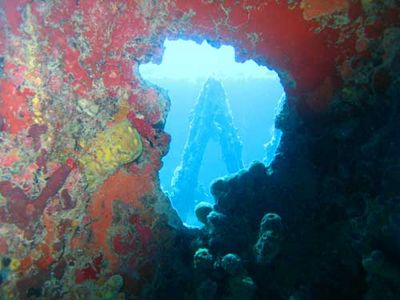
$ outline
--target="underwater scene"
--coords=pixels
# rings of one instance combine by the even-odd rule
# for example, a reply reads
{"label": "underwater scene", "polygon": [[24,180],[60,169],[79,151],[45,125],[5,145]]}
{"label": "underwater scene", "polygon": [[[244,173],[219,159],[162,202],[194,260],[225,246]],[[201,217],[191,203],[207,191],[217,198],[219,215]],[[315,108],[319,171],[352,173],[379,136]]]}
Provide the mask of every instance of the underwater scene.
{"label": "underwater scene", "polygon": [[397,0],[236,0],[170,0],[160,1],[138,0],[0,0],[0,300],[400,300],[400,6]]}
{"label": "underwater scene", "polygon": [[[210,185],[218,178],[233,174],[250,166],[253,162],[258,161],[268,164],[272,161],[280,138],[280,132],[274,125],[275,117],[286,98],[278,76],[275,72],[259,66],[254,61],[236,62],[233,47],[224,46],[215,49],[205,41],[200,44],[190,41],[179,40],[173,41],[166,40],[164,44],[165,48],[161,64],[143,64],[139,69],[142,77],[166,92],[171,103],[165,127],[165,131],[172,136],[168,153],[162,160],[163,166],[159,174],[162,189],[168,194],[174,207],[186,225],[191,226],[201,225],[195,217],[194,209],[196,205],[202,202],[213,204],[213,198],[210,192]],[[193,52],[196,52],[197,59],[193,61]]]}

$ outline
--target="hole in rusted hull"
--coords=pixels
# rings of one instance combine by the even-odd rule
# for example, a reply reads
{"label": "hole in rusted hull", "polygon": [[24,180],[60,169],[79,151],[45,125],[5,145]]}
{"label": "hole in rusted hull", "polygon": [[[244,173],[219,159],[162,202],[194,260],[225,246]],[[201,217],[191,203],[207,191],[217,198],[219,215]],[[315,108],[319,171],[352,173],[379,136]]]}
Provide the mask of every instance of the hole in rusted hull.
{"label": "hole in rusted hull", "polygon": [[165,51],[161,64],[142,64],[139,69],[141,76],[146,80],[167,91],[171,102],[171,107],[165,129],[172,136],[169,152],[163,159],[163,167],[160,172],[160,180],[163,190],[170,196],[172,203],[185,223],[190,226],[197,226],[201,224],[195,217],[194,208],[199,201],[214,203],[209,190],[210,185],[215,179],[248,167],[254,161],[262,161],[267,164],[272,160],[281,134],[274,126],[274,120],[280,105],[286,99],[277,73],[258,65],[252,60],[241,63],[236,63],[234,47],[222,46],[216,49],[204,41],[201,45],[191,41],[178,40],[174,41],[165,40]]}

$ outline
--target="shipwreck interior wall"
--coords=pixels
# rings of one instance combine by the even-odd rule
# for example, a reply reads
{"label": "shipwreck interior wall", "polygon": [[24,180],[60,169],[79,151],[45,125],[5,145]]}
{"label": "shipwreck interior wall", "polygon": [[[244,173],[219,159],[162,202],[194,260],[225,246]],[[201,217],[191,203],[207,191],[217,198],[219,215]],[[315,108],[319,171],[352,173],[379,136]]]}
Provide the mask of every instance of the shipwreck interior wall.
{"label": "shipwreck interior wall", "polygon": [[[122,1],[83,0],[77,1],[1,0],[0,5],[0,257],[0,299],[365,299],[400,299],[400,192],[399,119],[400,79],[400,11],[397,1],[318,0],[220,1],[216,0]],[[161,159],[168,149],[169,135],[162,130],[170,106],[167,97],[137,79],[138,65],[150,61],[159,61],[162,55],[162,43],[166,37],[201,40],[232,45],[239,52],[237,60],[252,59],[278,71],[288,99],[276,123],[283,133],[276,158],[269,168],[259,163],[231,178],[216,182],[211,189],[217,205],[201,210],[200,217],[206,224],[202,230],[189,230],[183,227],[167,198],[161,193],[157,176]]]}

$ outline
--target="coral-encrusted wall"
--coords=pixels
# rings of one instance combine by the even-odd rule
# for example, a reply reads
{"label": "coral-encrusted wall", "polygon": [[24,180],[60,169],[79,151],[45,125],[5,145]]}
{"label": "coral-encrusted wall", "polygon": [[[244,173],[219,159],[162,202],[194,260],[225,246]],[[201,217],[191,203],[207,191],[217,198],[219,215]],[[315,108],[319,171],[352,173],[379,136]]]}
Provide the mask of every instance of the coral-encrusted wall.
{"label": "coral-encrusted wall", "polygon": [[[0,221],[0,255],[2,259],[0,299],[25,299],[35,297],[47,299],[138,299],[160,298],[160,291],[173,291],[183,297],[193,288],[190,273],[175,276],[167,262],[176,256],[174,264],[185,269],[185,262],[192,254],[187,242],[197,233],[184,230],[166,198],[160,191],[157,174],[171,138],[162,130],[170,103],[157,90],[147,87],[138,76],[138,65],[150,60],[159,61],[162,56],[162,43],[165,38],[188,38],[232,45],[236,48],[239,60],[252,58],[277,70],[289,98],[278,122],[284,133],[279,157],[273,166],[275,174],[287,174],[295,157],[304,154],[302,165],[310,173],[297,173],[288,180],[268,185],[268,189],[295,190],[311,207],[302,207],[305,211],[321,204],[312,187],[322,185],[325,172],[333,174],[328,188],[336,190],[335,181],[347,194],[350,187],[336,182],[335,176],[352,173],[351,166],[340,163],[356,160],[355,151],[345,152],[358,146],[349,140],[365,143],[383,125],[382,116],[396,110],[392,105],[398,94],[399,12],[396,1],[307,0],[231,1],[180,0],[150,1],[57,0],[53,1],[1,0],[0,5]],[[286,289],[275,298],[289,296],[300,283],[294,274],[291,279],[283,280]],[[226,206],[220,198],[215,209],[230,215]],[[260,185],[238,178],[239,182],[252,184],[252,193],[258,194]],[[284,215],[283,206],[259,204],[262,209],[274,208]],[[364,188],[360,182],[353,181],[352,196]],[[298,227],[299,221],[292,218],[292,225]],[[284,197],[295,198],[294,194],[286,193]],[[342,150],[333,153],[336,144]],[[225,195],[234,195],[231,189]],[[376,111],[375,119],[370,113]]]}

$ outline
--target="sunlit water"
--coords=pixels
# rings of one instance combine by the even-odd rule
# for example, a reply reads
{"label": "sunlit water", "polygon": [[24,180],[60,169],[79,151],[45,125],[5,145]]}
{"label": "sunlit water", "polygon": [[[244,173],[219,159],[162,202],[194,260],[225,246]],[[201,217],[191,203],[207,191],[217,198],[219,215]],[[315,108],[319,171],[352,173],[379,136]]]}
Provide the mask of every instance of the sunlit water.
{"label": "sunlit water", "polygon": [[[150,63],[139,66],[139,70],[142,78],[168,91],[171,102],[171,107],[165,129],[172,137],[169,153],[163,159],[163,167],[160,172],[160,179],[163,190],[171,194],[171,181],[174,171],[181,161],[184,147],[189,130],[189,116],[195,104],[204,83],[210,77],[214,77],[222,82],[227,97],[234,123],[242,143],[242,159],[245,167],[249,166],[254,160],[270,162],[273,156],[271,149],[266,149],[266,145],[270,142],[274,134],[277,142],[280,136],[274,128],[274,121],[279,101],[282,97],[284,92],[276,72],[270,70],[257,64],[251,60],[241,63],[235,62],[235,54],[232,46],[221,46],[218,50],[205,42],[198,44],[192,41],[179,40],[175,41],[166,40],[164,44],[165,50],[161,65]],[[203,158],[199,178],[199,186],[204,192],[203,199],[188,199],[188,205],[192,206],[195,201],[204,201],[214,202],[209,192],[210,183],[217,178],[228,174],[222,158],[219,141],[210,141],[207,146]],[[197,225],[193,213],[190,216],[181,216],[188,225]]]}

